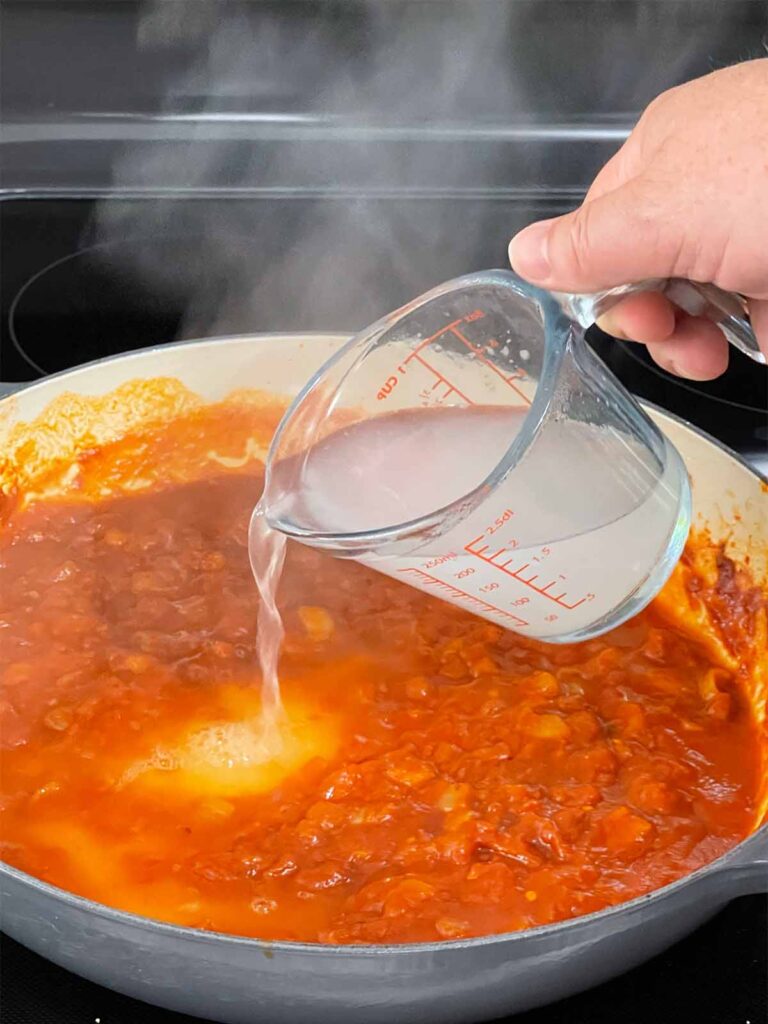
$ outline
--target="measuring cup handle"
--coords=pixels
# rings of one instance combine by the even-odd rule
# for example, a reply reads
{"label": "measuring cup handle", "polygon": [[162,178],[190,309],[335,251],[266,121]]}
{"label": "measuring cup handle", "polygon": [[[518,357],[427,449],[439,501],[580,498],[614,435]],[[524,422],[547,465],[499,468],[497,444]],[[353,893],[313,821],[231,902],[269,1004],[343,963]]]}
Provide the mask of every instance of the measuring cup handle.
{"label": "measuring cup handle", "polygon": [[766,364],[766,358],[760,349],[747,312],[746,300],[738,294],[725,291],[712,284],[698,283],[678,278],[666,279],[654,279],[620,287],[589,295],[571,295],[555,292],[555,297],[568,315],[585,328],[591,326],[595,321],[628,295],[651,291],[663,293],[678,307],[691,315],[704,316],[716,323],[731,345],[758,363]]}

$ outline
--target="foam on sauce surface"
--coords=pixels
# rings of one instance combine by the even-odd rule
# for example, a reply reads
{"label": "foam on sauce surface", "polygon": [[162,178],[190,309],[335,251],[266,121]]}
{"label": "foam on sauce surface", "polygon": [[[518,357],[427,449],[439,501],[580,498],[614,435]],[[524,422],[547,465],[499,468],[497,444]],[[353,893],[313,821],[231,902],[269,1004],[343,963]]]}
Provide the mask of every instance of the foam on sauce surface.
{"label": "foam on sauce surface", "polygon": [[329,942],[400,942],[462,937],[544,924],[621,902],[676,879],[715,858],[751,831],[759,815],[762,732],[745,691],[765,636],[765,602],[703,538],[693,543],[664,594],[646,612],[608,636],[583,644],[554,648],[521,638],[356,564],[289,544],[279,600],[287,631],[280,672],[284,712],[279,733],[265,733],[254,641],[258,604],[247,553],[248,523],[263,482],[260,458],[280,412],[242,398],[215,407],[175,400],[173,416],[119,438],[82,431],[77,458],[56,467],[58,483],[47,500],[23,500],[40,482],[20,479],[7,487],[0,541],[0,722],[3,764],[0,822],[2,859],[47,881],[110,905],[180,924],[260,937]]}

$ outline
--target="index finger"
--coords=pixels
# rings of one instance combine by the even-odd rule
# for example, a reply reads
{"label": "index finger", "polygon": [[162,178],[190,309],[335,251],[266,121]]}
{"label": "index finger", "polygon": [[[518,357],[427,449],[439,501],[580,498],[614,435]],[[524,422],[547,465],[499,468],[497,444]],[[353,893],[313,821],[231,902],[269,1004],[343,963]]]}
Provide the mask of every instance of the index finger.
{"label": "index finger", "polygon": [[636,341],[648,344],[664,341],[674,333],[676,324],[676,311],[671,302],[662,294],[654,292],[644,292],[627,296],[597,320],[597,325],[607,333],[619,339]]}

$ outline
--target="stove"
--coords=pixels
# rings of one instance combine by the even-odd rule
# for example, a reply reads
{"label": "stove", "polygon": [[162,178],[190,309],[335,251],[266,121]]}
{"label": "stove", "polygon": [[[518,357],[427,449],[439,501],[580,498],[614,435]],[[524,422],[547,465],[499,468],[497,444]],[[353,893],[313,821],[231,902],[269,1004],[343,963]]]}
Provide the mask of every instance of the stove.
{"label": "stove", "polygon": [[[0,380],[9,387],[108,355],[192,337],[272,331],[352,332],[445,279],[482,268],[504,267],[508,238],[524,224],[572,209],[597,170],[626,136],[638,111],[661,89],[705,70],[758,53],[768,35],[768,12],[762,0],[603,3],[598,0],[488,0],[480,7],[457,2],[325,3],[227,3],[238,33],[267,48],[246,65],[231,60],[232,39],[210,3],[59,2],[5,0],[3,178],[0,207]],[[693,935],[647,964],[592,991],[515,1018],[516,1024],[648,1024],[764,1024],[768,1017],[768,899],[755,896],[735,900]],[[702,428],[760,468],[768,471],[768,371],[733,352],[726,375],[705,385],[680,380],[655,367],[641,346],[615,341],[593,327],[587,336],[597,352],[630,390]],[[3,1021],[12,1024],[191,1024],[191,1019],[147,1006],[89,983],[2,939]],[[389,40],[388,59],[369,74],[370,40],[383,31]],[[200,78],[200,50],[224,59],[225,73]],[[328,89],[329,66],[348,69],[347,87]],[[429,58],[415,64],[412,41],[430,39]],[[496,47],[508,56],[510,72],[486,57]],[[381,104],[398,87],[394,111]]]}
{"label": "stove", "polygon": [[[0,264],[3,268],[0,301],[0,379],[7,384],[29,381],[94,359],[175,340],[266,331],[351,333],[446,279],[480,268],[505,265],[507,241],[515,231],[536,218],[555,216],[573,206],[572,196],[518,191],[503,197],[489,193],[394,197],[305,195],[301,196],[140,200],[124,199],[22,198],[0,203]],[[694,382],[677,378],[655,365],[642,345],[616,341],[593,326],[587,336],[594,349],[630,391],[702,428],[768,476],[768,370],[732,349],[727,373],[713,382]],[[98,226],[105,221],[142,229],[125,237],[103,239]]]}
{"label": "stove", "polygon": [[[0,242],[2,246],[2,378],[9,382],[27,381],[100,357],[195,335],[195,318],[189,319],[188,296],[198,290],[220,288],[207,271],[193,227],[202,213],[215,219],[218,200],[178,217],[187,230],[101,245],[92,238],[96,200],[18,199],[0,204]],[[280,287],[265,274],[266,255],[255,247],[241,280],[255,282],[247,301],[233,300],[219,329],[223,334],[258,331],[353,330],[441,280],[476,267],[502,265],[509,232],[537,217],[555,215],[565,207],[559,198],[503,200],[475,198],[458,207],[455,200],[425,199],[411,204],[402,223],[400,209],[384,199],[333,206],[332,221],[344,228],[350,255],[343,268],[318,269],[311,306],[290,300],[291,288],[303,288],[301,246],[285,246],[297,262],[285,261]],[[515,1018],[516,1024],[601,1024],[694,1021],[698,1024],[764,1024],[768,1016],[765,980],[768,970],[768,898],[756,896],[736,900],[696,933],[651,962],[586,994]],[[733,353],[728,373],[718,381],[702,385],[676,380],[650,362],[641,347],[615,341],[593,327],[589,340],[615,373],[634,392],[700,426],[757,464],[765,450],[768,371]],[[3,1021],[13,1024],[191,1024],[191,1019],[143,1005],[77,978],[5,938],[2,942]],[[330,217],[327,201],[301,198],[286,209],[279,202],[239,201],[239,221],[300,233],[301,225]],[[354,233],[355,224],[367,225],[374,212],[418,239],[423,228],[429,243],[412,251],[407,267],[395,267],[368,245],[366,232]],[[138,253],[152,264],[173,266],[174,272],[151,286],[138,270]],[[453,211],[444,235],[435,232],[435,224],[448,223],[441,207],[449,201]],[[450,246],[449,232],[463,244]]]}

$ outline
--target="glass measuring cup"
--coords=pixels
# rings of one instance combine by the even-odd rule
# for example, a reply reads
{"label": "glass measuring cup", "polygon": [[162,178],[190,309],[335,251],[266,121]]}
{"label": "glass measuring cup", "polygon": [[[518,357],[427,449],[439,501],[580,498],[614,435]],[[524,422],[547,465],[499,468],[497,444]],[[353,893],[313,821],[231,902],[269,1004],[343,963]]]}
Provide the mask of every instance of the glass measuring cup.
{"label": "glass measuring cup", "polygon": [[556,298],[504,271],[488,271],[450,281],[386,317],[348,342],[309,382],[285,414],[270,449],[262,508],[269,525],[287,536],[342,557],[350,557],[527,636],[558,643],[589,638],[614,627],[641,609],[662,588],[681,552],[689,529],[691,496],[687,474],[679,454],[585,343],[582,328],[562,310],[591,321],[613,296]]}

